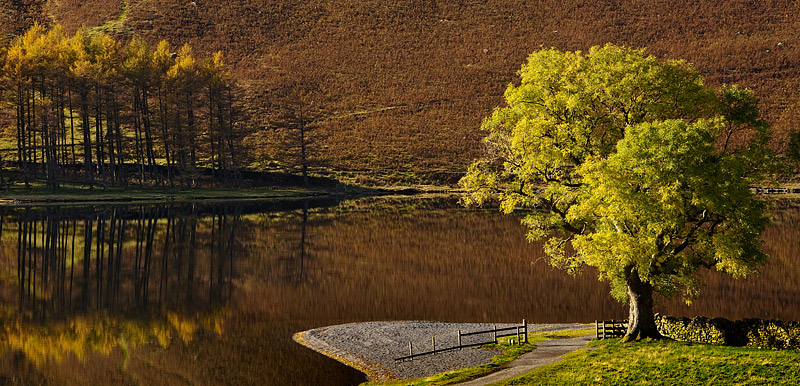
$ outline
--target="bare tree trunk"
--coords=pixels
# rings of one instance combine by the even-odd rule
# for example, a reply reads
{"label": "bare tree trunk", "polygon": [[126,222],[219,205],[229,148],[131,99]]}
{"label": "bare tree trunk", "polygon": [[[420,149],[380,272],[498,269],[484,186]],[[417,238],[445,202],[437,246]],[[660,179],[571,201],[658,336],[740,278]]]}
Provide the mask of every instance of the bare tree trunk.
{"label": "bare tree trunk", "polygon": [[234,137],[234,122],[233,99],[231,90],[228,89],[227,107],[228,111],[228,124],[226,129],[227,135],[227,141],[230,153],[230,166],[233,171],[234,186],[241,186],[241,175],[239,172],[237,162],[235,158]]}
{"label": "bare tree trunk", "polygon": [[150,168],[150,174],[156,185],[161,185],[162,181],[156,165],[152,131],[151,126],[148,96],[148,88],[142,87],[142,94],[141,106],[142,110],[142,124],[144,129],[146,154],[148,161],[147,161]]}
{"label": "bare tree trunk", "polygon": [[120,106],[116,96],[112,95],[112,106],[113,122],[115,133],[115,137],[117,152],[117,157],[118,175],[124,187],[128,187],[128,182],[125,167],[125,149],[123,146],[123,138],[121,130],[120,115]]}
{"label": "bare tree trunk", "polygon": [[105,186],[108,181],[106,174],[106,172],[104,142],[105,140],[103,132],[103,128],[102,99],[103,95],[99,86],[95,86],[95,93],[96,97],[95,102],[95,123],[96,151],[97,167]]}
{"label": "bare tree trunk", "polygon": [[53,111],[48,111],[49,106],[52,110],[52,101],[48,107],[45,102],[48,97],[47,92],[47,87],[43,77],[41,77],[40,88],[40,92],[42,103],[40,112],[41,116],[40,122],[41,126],[42,150],[42,159],[45,169],[45,174],[48,187],[55,188],[57,183],[53,165],[55,161],[54,156],[55,151],[54,136],[54,129],[50,121],[50,113]]}
{"label": "bare tree trunk", "polygon": [[196,138],[197,132],[195,126],[195,122],[194,105],[192,95],[187,93],[186,97],[187,109],[187,125],[186,129],[188,132],[186,137],[187,146],[189,151],[188,158],[189,166],[188,164],[189,180],[189,185],[193,187],[196,186],[197,175],[196,170],[197,157],[196,156],[198,139]]}
{"label": "bare tree trunk", "polygon": [[177,173],[180,175],[178,181],[181,186],[186,186],[187,156],[186,157],[187,142],[186,135],[181,113],[181,104],[179,99],[176,96],[174,106],[175,111],[172,117],[174,119],[173,132],[173,137],[175,140],[173,163],[177,163]]}
{"label": "bare tree trunk", "polygon": [[71,139],[70,143],[71,145],[72,165],[76,165],[77,161],[76,162],[75,139],[74,121],[73,110],[73,106],[72,99],[71,90],[72,89],[68,88],[68,93],[69,115],[70,127],[71,135]]}
{"label": "bare tree trunk", "polygon": [[166,113],[165,100],[164,94],[162,89],[158,89],[158,100],[161,123],[162,137],[167,173],[167,178],[170,187],[174,186],[174,177],[172,167],[173,160],[171,156],[169,142],[170,144],[169,131],[167,124],[168,120]]}
{"label": "bare tree trunk", "polygon": [[33,163],[35,168],[38,169],[38,155],[36,148],[37,144],[37,139],[36,132],[37,128],[36,119],[36,97],[35,90],[36,86],[34,77],[31,80],[28,116],[30,120],[29,125],[29,133],[33,135],[30,144],[30,148],[32,153],[32,157]]}
{"label": "bare tree trunk", "polygon": [[133,93],[134,97],[133,106],[133,122],[135,142],[135,157],[137,165],[139,185],[143,185],[143,180],[145,172],[144,168],[145,164],[143,146],[144,145],[142,137],[140,121],[141,123],[140,94],[138,87],[134,87]]}
{"label": "bare tree trunk", "polygon": [[92,156],[91,135],[90,131],[88,91],[86,90],[81,90],[80,95],[81,123],[81,127],[83,134],[83,147],[84,165],[87,182],[91,188],[93,188],[94,182],[94,172]]}
{"label": "bare tree trunk", "polygon": [[307,145],[306,131],[307,129],[305,121],[302,122],[299,128],[300,139],[301,157],[301,168],[304,187],[309,188],[308,168],[308,164],[306,151]]}
{"label": "bare tree trunk", "polygon": [[212,177],[212,182],[215,186],[218,181],[218,172],[216,171],[217,163],[216,159],[214,138],[215,134],[214,125],[214,101],[213,94],[211,90],[209,90],[209,99],[208,120],[209,118],[208,127],[208,131],[210,155],[210,165]]}
{"label": "bare tree trunk", "polygon": [[24,147],[26,155],[25,174],[25,184],[26,188],[29,188],[29,179],[32,179],[30,167],[36,168],[35,147],[35,122],[33,119],[34,112],[32,112],[31,107],[33,98],[35,97],[32,90],[34,86],[32,79],[29,87],[26,91],[25,104],[26,102],[26,131],[25,145]]}
{"label": "bare tree trunk", "polygon": [[22,169],[24,177],[25,187],[29,188],[28,154],[26,146],[27,142],[26,138],[27,138],[26,112],[25,105],[26,107],[27,90],[23,91],[22,85],[18,83],[17,94],[17,132],[18,162],[18,166]]}
{"label": "bare tree trunk", "polygon": [[116,146],[114,125],[113,118],[113,98],[114,90],[112,89],[106,92],[105,103],[105,111],[106,131],[103,137],[107,142],[106,148],[108,149],[109,168],[112,185],[116,185],[119,180],[119,171],[117,161],[118,156],[117,155],[120,149]]}
{"label": "bare tree trunk", "polygon": [[623,342],[630,342],[648,338],[655,339],[660,339],[663,337],[658,330],[655,321],[653,306],[653,288],[651,284],[642,281],[635,267],[629,266],[624,269],[629,300],[629,307],[628,329],[625,335],[622,339]]}
{"label": "bare tree trunk", "polygon": [[[50,111],[43,110],[42,126],[45,146],[46,162],[48,186],[54,189],[59,187],[59,179],[58,140],[59,123],[58,120],[58,107],[57,98],[55,94],[55,87],[51,85],[48,87],[45,83],[44,78],[42,78],[42,90],[41,95],[46,96],[49,87],[50,95]],[[51,121],[55,119],[55,123]]]}
{"label": "bare tree trunk", "polygon": [[225,102],[223,98],[222,92],[220,92],[219,99],[216,103],[218,113],[217,114],[216,118],[218,122],[218,129],[217,127],[219,141],[218,146],[219,170],[223,177],[223,183],[225,187],[230,186],[228,182],[230,172],[233,167],[233,162],[231,158],[230,168],[226,163],[226,153],[225,149],[228,138],[232,137],[232,134],[228,131],[229,126],[225,116]]}

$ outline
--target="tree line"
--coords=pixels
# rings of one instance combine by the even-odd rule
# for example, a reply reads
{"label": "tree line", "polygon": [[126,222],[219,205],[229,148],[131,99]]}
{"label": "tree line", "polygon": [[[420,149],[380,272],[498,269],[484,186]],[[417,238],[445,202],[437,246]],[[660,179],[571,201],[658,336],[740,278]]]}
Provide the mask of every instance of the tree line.
{"label": "tree line", "polygon": [[2,76],[3,106],[13,113],[15,124],[4,133],[3,146],[16,162],[27,187],[34,178],[44,178],[48,186],[55,188],[66,182],[83,183],[93,186],[126,186],[132,183],[161,186],[196,186],[206,173],[214,183],[229,186],[238,184],[240,163],[233,82],[220,51],[204,60],[196,58],[188,44],[176,50],[163,40],[153,47],[140,38],[134,38],[124,44],[106,35],[90,33],[84,28],[69,36],[58,26],[50,29],[37,25],[12,41],[2,52]]}

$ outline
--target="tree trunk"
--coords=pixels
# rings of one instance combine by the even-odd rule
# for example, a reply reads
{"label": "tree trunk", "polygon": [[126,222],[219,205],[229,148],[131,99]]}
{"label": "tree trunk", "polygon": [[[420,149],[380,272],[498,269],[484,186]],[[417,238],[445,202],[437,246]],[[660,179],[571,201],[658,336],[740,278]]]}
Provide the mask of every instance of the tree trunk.
{"label": "tree trunk", "polygon": [[83,134],[83,148],[84,164],[87,182],[91,190],[94,186],[94,170],[92,157],[91,134],[89,118],[89,111],[88,90],[84,89],[80,91],[80,103],[81,127]]}
{"label": "tree trunk", "polygon": [[71,92],[71,88],[68,88],[68,93],[69,115],[70,126],[71,136],[71,142],[70,140],[71,146],[72,164],[73,166],[77,164],[76,158],[75,143],[74,117],[73,114],[73,105]]}
{"label": "tree trunk", "polygon": [[150,170],[150,175],[156,185],[161,185],[161,177],[156,165],[155,156],[154,144],[150,118],[148,95],[148,89],[145,85],[142,89],[141,107],[142,111],[142,123],[145,135],[145,148],[147,160]]}
{"label": "tree trunk", "polygon": [[143,146],[144,145],[142,137],[143,137],[141,127],[140,93],[138,87],[134,85],[133,96],[134,94],[133,109],[133,123],[135,142],[135,156],[138,172],[138,181],[140,186],[143,185],[145,170],[144,171],[145,164]]}
{"label": "tree trunk", "polygon": [[103,125],[102,102],[103,94],[99,86],[95,86],[95,118],[94,120],[95,124],[96,150],[97,168],[104,183],[104,188],[108,181],[106,176],[105,153],[104,144],[105,140],[105,136],[103,132]]}
{"label": "tree trunk", "polygon": [[300,137],[301,159],[301,168],[304,187],[309,188],[308,167],[307,155],[306,152],[307,148],[306,129],[307,129],[305,121],[301,121],[299,128]]}
{"label": "tree trunk", "polygon": [[628,329],[626,335],[622,338],[622,342],[627,342],[636,341],[647,338],[656,339],[661,339],[662,337],[656,326],[653,308],[653,288],[651,284],[641,280],[635,267],[625,267],[625,277],[629,301],[629,307]]}

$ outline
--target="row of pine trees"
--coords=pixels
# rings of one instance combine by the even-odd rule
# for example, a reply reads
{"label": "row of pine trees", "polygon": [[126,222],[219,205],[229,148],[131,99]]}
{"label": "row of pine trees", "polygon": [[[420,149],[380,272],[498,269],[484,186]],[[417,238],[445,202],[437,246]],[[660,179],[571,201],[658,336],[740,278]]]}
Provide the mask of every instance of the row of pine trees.
{"label": "row of pine trees", "polygon": [[165,186],[195,186],[202,177],[217,184],[234,185],[238,180],[236,121],[231,78],[219,52],[207,60],[197,60],[188,44],[175,51],[165,40],[153,47],[137,37],[123,44],[108,36],[82,29],[70,36],[57,26],[50,29],[37,25],[12,41],[3,53],[2,93],[7,109],[13,109],[16,125],[5,132],[7,137],[15,136],[15,159],[26,185],[34,178],[43,178],[53,189],[66,182],[105,186],[135,184]]}

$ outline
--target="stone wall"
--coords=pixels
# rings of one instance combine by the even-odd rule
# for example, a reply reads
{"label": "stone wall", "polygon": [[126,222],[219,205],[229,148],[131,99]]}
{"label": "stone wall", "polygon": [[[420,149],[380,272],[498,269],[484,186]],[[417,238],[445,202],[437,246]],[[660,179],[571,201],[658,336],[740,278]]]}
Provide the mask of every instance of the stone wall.
{"label": "stone wall", "polygon": [[656,323],[661,333],[670,338],[683,341],[718,345],[739,346],[778,349],[800,349],[800,322],[773,320],[749,319],[733,321],[722,318],[707,318],[703,317],[687,318],[679,318],[660,315],[656,315]]}

